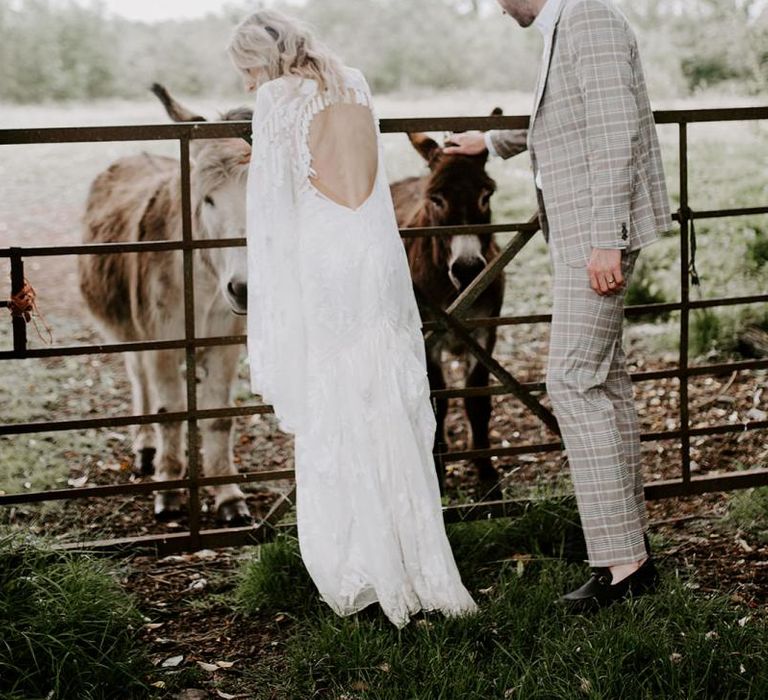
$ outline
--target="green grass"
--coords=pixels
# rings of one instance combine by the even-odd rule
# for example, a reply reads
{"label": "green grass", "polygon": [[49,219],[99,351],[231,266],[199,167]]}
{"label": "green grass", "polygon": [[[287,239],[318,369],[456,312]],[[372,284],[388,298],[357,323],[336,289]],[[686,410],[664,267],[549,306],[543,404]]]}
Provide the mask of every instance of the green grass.
{"label": "green grass", "polygon": [[238,594],[241,610],[281,613],[294,621],[280,650],[281,661],[260,660],[244,671],[255,688],[265,688],[258,698],[341,698],[483,700],[494,698],[555,699],[757,698],[768,697],[768,630],[765,619],[754,615],[742,625],[746,612],[732,604],[726,595],[709,598],[698,595],[671,570],[665,570],[663,587],[659,593],[588,616],[570,615],[553,602],[563,592],[583,582],[588,573],[586,565],[552,557],[568,543],[575,514],[567,503],[539,503],[520,518],[450,526],[449,535],[463,577],[482,609],[477,616],[448,620],[437,614],[420,615],[400,632],[375,607],[355,616],[339,619],[319,600],[299,558],[296,540],[285,535],[263,549],[261,559],[245,567]]}
{"label": "green grass", "polygon": [[4,699],[38,698],[90,700],[100,698],[143,697],[145,688],[140,676],[147,669],[144,653],[136,638],[136,631],[143,621],[129,596],[123,591],[103,563],[83,555],[54,553],[38,543],[12,535],[0,537],[0,695]]}
{"label": "green grass", "polygon": [[729,503],[727,519],[730,524],[743,531],[749,533],[763,544],[768,544],[768,487],[760,487],[735,492],[730,499]]}

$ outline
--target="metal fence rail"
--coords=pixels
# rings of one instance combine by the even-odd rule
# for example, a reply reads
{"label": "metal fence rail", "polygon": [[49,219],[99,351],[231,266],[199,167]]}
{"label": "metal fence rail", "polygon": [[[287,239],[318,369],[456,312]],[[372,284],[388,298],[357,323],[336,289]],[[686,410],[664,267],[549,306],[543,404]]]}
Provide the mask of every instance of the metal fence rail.
{"label": "metal fence rail", "polygon": [[[111,497],[184,487],[189,493],[189,532],[121,538],[87,543],[90,549],[117,550],[151,549],[160,553],[262,542],[270,537],[275,525],[292,505],[293,491],[281,499],[264,519],[252,527],[201,530],[199,488],[212,485],[261,482],[293,477],[293,470],[250,472],[232,476],[206,477],[200,475],[199,420],[270,413],[271,406],[261,405],[200,410],[196,405],[196,348],[245,343],[245,336],[196,338],[193,255],[196,249],[246,246],[243,238],[200,240],[193,239],[189,156],[191,140],[250,136],[249,122],[206,123],[132,126],[0,130],[0,145],[172,140],[179,142],[182,206],[182,239],[173,241],[0,248],[0,258],[10,259],[12,298],[24,287],[24,260],[49,256],[182,251],[184,278],[185,337],[171,340],[37,348],[28,348],[25,319],[13,317],[13,350],[0,351],[0,361],[176,349],[185,349],[187,410],[182,412],[34,423],[0,423],[0,436],[77,430],[182,421],[187,423],[187,477],[180,479],[0,495],[0,506],[70,499]],[[709,122],[768,120],[768,107],[663,111],[655,112],[656,123],[678,125],[680,207],[675,216],[680,232],[680,302],[627,307],[626,316],[680,312],[680,350],[677,368],[633,374],[635,382],[677,377],[680,391],[680,428],[642,435],[644,441],[676,440],[681,444],[681,478],[647,483],[644,489],[649,500],[768,484],[768,468],[692,477],[690,466],[690,438],[767,429],[768,420],[693,428],[689,426],[688,379],[730,371],[767,369],[768,359],[694,366],[688,365],[689,313],[696,309],[768,302],[768,294],[691,301],[689,283],[692,223],[700,219],[768,214],[768,205],[746,208],[692,211],[689,206],[688,169],[688,124]],[[539,230],[535,218],[528,222],[491,225],[409,229],[400,230],[403,238],[465,234],[514,233],[513,239],[446,311],[437,311],[438,320],[424,323],[426,338],[449,331],[467,339],[471,328],[550,322],[550,314],[473,319],[466,315],[472,303]],[[500,383],[480,388],[435,390],[432,397],[447,398],[508,394],[518,397],[549,428],[555,439],[550,442],[489,449],[439,452],[435,457],[445,462],[495,456],[500,457],[561,451],[555,419],[534,395],[545,390],[543,383],[521,383],[480,347],[469,347]],[[381,121],[382,133],[528,127],[528,116],[386,119]],[[452,521],[512,515],[524,507],[520,501],[500,501],[489,503],[452,506],[445,509],[445,518]],[[9,306],[9,301],[0,301],[0,308]]]}

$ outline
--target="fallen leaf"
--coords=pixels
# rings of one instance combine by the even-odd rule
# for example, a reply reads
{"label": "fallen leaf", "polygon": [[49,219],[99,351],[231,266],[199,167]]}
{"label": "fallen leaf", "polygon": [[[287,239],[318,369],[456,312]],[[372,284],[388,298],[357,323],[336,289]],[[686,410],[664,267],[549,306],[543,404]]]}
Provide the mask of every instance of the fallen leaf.
{"label": "fallen leaf", "polygon": [[353,690],[361,692],[365,692],[369,689],[369,685],[363,681],[355,681],[350,686]]}
{"label": "fallen leaf", "polygon": [[196,663],[204,670],[208,672],[215,672],[219,670],[219,667],[215,664],[199,661]]}
{"label": "fallen leaf", "polygon": [[768,418],[768,414],[767,412],[757,408],[751,408],[747,413],[747,418],[753,421],[764,421]]}
{"label": "fallen leaf", "polygon": [[70,487],[77,488],[83,487],[88,481],[88,476],[87,474],[77,478],[69,478],[67,483]]}
{"label": "fallen leaf", "polygon": [[194,557],[201,560],[210,560],[218,558],[219,555],[216,551],[208,549],[203,549],[195,552]]}
{"label": "fallen leaf", "polygon": [[675,652],[669,656],[670,661],[674,664],[677,664],[681,662],[683,658],[682,654]]}
{"label": "fallen leaf", "polygon": [[235,664],[235,662],[225,661],[216,661],[216,665],[220,668],[227,669],[232,668]]}
{"label": "fallen leaf", "polygon": [[171,657],[162,662],[162,667],[176,667],[180,665],[184,659],[184,655],[180,655]]}
{"label": "fallen leaf", "polygon": [[123,471],[123,467],[121,464],[111,463],[101,464],[99,467],[100,471],[107,471],[118,472]]}

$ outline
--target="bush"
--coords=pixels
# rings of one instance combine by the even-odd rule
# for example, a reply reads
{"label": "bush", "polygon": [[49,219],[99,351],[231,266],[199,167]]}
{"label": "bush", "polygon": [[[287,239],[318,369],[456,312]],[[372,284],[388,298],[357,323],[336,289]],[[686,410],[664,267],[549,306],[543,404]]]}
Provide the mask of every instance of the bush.
{"label": "bush", "polygon": [[[625,306],[630,306],[663,303],[668,301],[661,287],[653,277],[653,268],[642,256],[638,261],[625,296]],[[661,315],[651,314],[645,314],[636,318],[649,321],[664,320],[669,318],[669,312]]]}
{"label": "bush", "polygon": [[136,631],[142,620],[132,601],[119,586],[102,563],[86,556],[52,552],[39,544],[23,540],[17,536],[0,536],[0,696],[4,698],[42,698],[87,700],[93,698],[142,697],[146,689],[141,679],[145,664],[144,654],[136,639]]}
{"label": "bush", "polygon": [[695,356],[701,356],[721,350],[723,346],[722,334],[723,330],[719,315],[711,309],[700,309],[692,312],[690,324],[689,343],[690,352]]}
{"label": "bush", "polygon": [[748,240],[746,248],[747,261],[753,271],[760,272],[762,268],[768,261],[768,234],[761,230],[754,230],[754,237]]}

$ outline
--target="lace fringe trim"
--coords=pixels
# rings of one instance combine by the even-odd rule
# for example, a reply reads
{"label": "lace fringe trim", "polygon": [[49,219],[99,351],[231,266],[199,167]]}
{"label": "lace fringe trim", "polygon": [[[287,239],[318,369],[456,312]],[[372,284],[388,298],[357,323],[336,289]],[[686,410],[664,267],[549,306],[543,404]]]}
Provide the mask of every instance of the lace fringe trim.
{"label": "lace fringe trim", "polygon": [[[309,131],[311,123],[315,116],[332,105],[342,103],[358,104],[368,107],[375,116],[370,93],[364,87],[348,85],[344,96],[340,98],[328,92],[310,94],[303,102],[293,94],[279,97],[266,120],[262,120],[254,134],[254,154],[260,166],[266,169],[270,176],[269,180],[274,187],[284,184],[287,173],[291,170],[300,188],[310,187],[309,178],[315,175],[312,165],[312,157],[309,145]],[[290,150],[284,146],[291,144]]]}
{"label": "lace fringe trim", "polygon": [[362,88],[354,86],[348,86],[346,95],[340,100],[327,92],[316,94],[301,108],[301,115],[299,121],[299,127],[296,132],[296,152],[298,156],[297,163],[299,183],[302,188],[310,188],[309,178],[315,177],[316,173],[312,166],[312,156],[309,144],[309,132],[312,121],[320,113],[329,107],[341,103],[359,104],[373,111],[373,107],[370,94]]}

